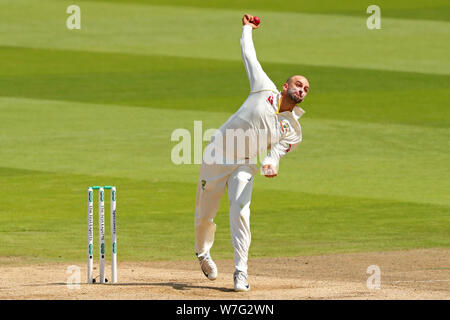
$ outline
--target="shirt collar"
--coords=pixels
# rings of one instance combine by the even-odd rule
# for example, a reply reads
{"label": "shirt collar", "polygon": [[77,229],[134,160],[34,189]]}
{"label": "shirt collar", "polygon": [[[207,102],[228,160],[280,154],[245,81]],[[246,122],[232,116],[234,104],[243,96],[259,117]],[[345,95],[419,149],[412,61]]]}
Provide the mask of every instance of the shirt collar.
{"label": "shirt collar", "polygon": [[301,116],[305,113],[305,110],[297,106],[295,106],[292,111],[292,113],[295,119],[298,121]]}

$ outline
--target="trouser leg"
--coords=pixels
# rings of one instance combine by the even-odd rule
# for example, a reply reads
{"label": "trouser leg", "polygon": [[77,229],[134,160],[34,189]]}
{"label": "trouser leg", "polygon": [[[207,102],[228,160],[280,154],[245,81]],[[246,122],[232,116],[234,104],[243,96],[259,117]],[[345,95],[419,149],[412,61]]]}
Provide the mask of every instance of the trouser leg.
{"label": "trouser leg", "polygon": [[251,241],[250,224],[250,207],[253,179],[252,170],[245,166],[239,166],[230,176],[227,182],[228,186],[228,190],[230,222],[230,227],[232,242],[234,250],[235,269],[247,273],[247,268],[248,254]]}
{"label": "trouser leg", "polygon": [[[220,205],[220,201],[225,191],[226,183],[226,177],[210,179],[205,175],[205,171],[201,173],[197,188],[195,218],[195,250],[198,256],[202,256],[208,253],[213,245],[216,228],[216,224],[213,222]],[[208,172],[212,177],[214,173],[213,168],[209,167]],[[218,171],[220,171],[220,167],[218,167]]]}

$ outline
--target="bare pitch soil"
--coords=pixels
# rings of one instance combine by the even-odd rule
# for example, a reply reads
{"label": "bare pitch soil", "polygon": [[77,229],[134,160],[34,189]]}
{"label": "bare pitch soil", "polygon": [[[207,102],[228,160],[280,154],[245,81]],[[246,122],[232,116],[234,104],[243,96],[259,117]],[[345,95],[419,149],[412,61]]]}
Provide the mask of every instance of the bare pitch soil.
{"label": "bare pitch soil", "polygon": [[[249,260],[249,279],[251,286],[251,291],[247,293],[233,293],[233,262],[228,260],[216,260],[219,270],[218,280],[208,281],[201,272],[197,261],[157,262],[119,262],[119,284],[91,285],[86,284],[86,264],[73,263],[81,268],[81,283],[78,288],[68,289],[66,269],[71,264],[45,264],[19,265],[10,258],[0,258],[0,299],[190,299],[378,299],[450,299],[450,249],[423,249],[417,250],[390,252],[336,254],[317,256],[282,258],[257,258]],[[381,289],[368,289],[366,282],[369,276],[366,272],[369,265],[378,265],[381,271]],[[111,271],[107,268],[107,278]],[[98,274],[97,268],[93,273]]]}

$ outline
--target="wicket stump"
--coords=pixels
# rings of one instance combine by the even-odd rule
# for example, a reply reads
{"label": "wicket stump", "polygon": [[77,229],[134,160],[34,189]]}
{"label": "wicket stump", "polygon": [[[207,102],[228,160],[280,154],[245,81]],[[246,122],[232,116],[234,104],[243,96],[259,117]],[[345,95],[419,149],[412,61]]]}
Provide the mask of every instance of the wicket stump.
{"label": "wicket stump", "polygon": [[93,192],[95,190],[99,190],[99,257],[100,279],[100,283],[106,283],[105,270],[105,202],[104,198],[105,194],[105,190],[111,190],[110,206],[111,210],[110,226],[111,236],[111,273],[112,283],[117,283],[117,252],[116,207],[116,188],[113,186],[106,186],[102,187],[98,186],[93,186],[88,188],[88,203],[87,210],[88,218],[87,222],[88,232],[88,269],[87,273],[88,277],[88,283],[94,283],[95,281],[93,275],[93,239],[94,235],[93,224],[93,213],[94,209]]}

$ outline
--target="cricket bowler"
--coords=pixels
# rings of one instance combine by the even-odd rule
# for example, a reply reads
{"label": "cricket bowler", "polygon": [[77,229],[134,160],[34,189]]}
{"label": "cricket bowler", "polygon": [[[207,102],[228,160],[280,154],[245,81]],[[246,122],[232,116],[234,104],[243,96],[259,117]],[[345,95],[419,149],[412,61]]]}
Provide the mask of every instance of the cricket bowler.
{"label": "cricket bowler", "polygon": [[[280,159],[299,145],[302,140],[301,126],[298,121],[305,111],[298,106],[305,98],[310,88],[308,80],[304,76],[296,75],[289,77],[280,92],[263,70],[257,59],[251,32],[259,27],[251,15],[245,14],[242,20],[243,26],[241,41],[241,51],[245,69],[250,83],[250,91],[249,95],[238,111],[227,120],[218,130],[205,150],[201,167],[196,196],[195,221],[195,249],[202,271],[209,280],[216,280],[218,273],[217,267],[209,254],[213,244],[216,227],[214,220],[223,195],[227,188],[229,201],[229,213],[231,237],[234,250],[235,271],[234,276],[234,290],[240,292],[250,291],[250,286],[247,279],[248,269],[248,254],[251,241],[250,224],[250,207],[253,182],[253,177],[258,171],[255,160],[261,150],[268,151],[262,162],[262,170],[264,175],[269,178],[277,177]],[[245,135],[245,144],[236,146],[228,142]]]}

